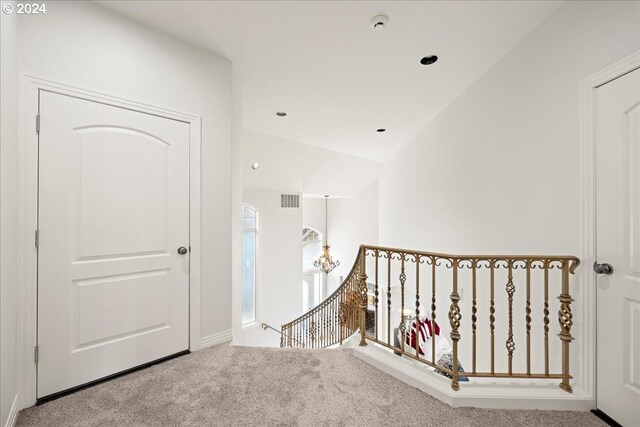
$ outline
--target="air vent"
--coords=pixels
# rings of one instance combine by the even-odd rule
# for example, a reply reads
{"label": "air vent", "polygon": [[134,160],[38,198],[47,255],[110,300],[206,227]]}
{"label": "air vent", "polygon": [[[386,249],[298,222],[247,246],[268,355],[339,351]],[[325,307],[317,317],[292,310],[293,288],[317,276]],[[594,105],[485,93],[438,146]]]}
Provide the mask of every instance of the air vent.
{"label": "air vent", "polygon": [[300,206],[300,201],[299,203],[300,196],[296,194],[281,194],[281,208],[299,208]]}

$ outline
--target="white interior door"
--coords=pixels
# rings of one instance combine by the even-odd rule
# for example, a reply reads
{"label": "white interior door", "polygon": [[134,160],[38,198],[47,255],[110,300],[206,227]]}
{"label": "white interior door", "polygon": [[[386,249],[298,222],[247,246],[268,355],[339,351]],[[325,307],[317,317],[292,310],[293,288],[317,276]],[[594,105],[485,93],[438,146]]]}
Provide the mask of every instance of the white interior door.
{"label": "white interior door", "polygon": [[38,331],[39,360],[37,374],[37,396],[41,398],[188,349],[189,309],[189,253],[179,254],[178,247],[189,248],[189,124],[135,111],[40,90],[39,181]]}
{"label": "white interior door", "polygon": [[606,266],[602,265],[597,281],[597,406],[610,417],[625,426],[640,426],[640,68],[596,89],[595,107],[597,233],[597,263],[609,264],[614,271],[606,271]]}

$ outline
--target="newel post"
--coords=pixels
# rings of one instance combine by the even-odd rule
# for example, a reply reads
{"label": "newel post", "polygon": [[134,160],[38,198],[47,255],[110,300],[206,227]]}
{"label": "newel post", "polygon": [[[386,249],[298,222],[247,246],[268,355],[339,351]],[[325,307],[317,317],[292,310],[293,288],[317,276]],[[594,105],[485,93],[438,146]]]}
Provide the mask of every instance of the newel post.
{"label": "newel post", "polygon": [[558,313],[561,332],[558,335],[562,342],[562,381],[559,388],[572,394],[572,388],[570,384],[570,357],[569,346],[573,338],[571,334],[571,328],[573,323],[572,318],[572,314],[570,304],[574,301],[570,295],[569,282],[569,276],[570,272],[569,261],[564,261],[562,267],[562,292],[558,298],[560,302],[560,308]]}
{"label": "newel post", "polygon": [[360,298],[359,313],[360,311],[360,330],[361,336],[359,346],[367,346],[365,339],[366,331],[366,315],[368,303],[368,290],[366,281],[367,277],[366,273],[366,249],[362,246],[359,253],[358,272],[358,279]]}
{"label": "newel post", "polygon": [[452,382],[451,386],[454,391],[459,391],[458,374],[458,342],[460,339],[459,327],[461,318],[462,318],[459,305],[460,297],[458,293],[458,259],[452,259],[453,279],[452,288],[452,292],[450,296],[451,302],[450,309],[448,317],[449,317],[451,329],[450,336],[453,342],[452,363]]}

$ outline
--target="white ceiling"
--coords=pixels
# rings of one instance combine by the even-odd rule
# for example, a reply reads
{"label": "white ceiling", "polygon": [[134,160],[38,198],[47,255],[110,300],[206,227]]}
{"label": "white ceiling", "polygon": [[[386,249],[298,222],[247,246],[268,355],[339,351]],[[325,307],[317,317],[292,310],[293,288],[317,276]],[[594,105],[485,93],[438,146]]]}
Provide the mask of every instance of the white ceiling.
{"label": "white ceiling", "polygon": [[[321,147],[377,161],[384,161],[413,136],[557,8],[561,1],[395,1],[391,2],[341,1],[100,1],[107,7],[230,59],[240,84],[244,128],[288,140]],[[373,31],[369,25],[371,17],[384,13],[391,19],[386,31]],[[419,60],[427,54],[437,54],[440,60],[432,66],[421,66]],[[276,117],[275,111],[287,111],[288,117]],[[377,133],[376,128],[387,128],[386,133]]]}
{"label": "white ceiling", "polygon": [[[291,192],[304,192],[306,197],[329,194],[333,197],[354,197],[374,182],[378,177],[382,164],[373,161],[319,148],[245,130],[243,134],[243,188]],[[252,170],[251,165],[255,160],[261,164],[257,170]]]}

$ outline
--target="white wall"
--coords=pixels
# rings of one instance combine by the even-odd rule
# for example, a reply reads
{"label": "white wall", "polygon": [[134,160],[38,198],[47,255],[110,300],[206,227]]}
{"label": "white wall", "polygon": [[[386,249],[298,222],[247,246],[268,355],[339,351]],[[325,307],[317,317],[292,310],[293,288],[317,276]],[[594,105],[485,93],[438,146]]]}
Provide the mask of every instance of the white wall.
{"label": "white wall", "polygon": [[[279,329],[282,324],[292,320],[302,314],[302,208],[280,208],[280,192],[260,190],[244,189],[244,201],[258,210],[259,220],[258,226],[257,299],[257,320]],[[238,344],[251,345],[279,345],[279,335],[272,331],[264,331],[254,328],[247,332],[239,334],[240,338],[233,337]]]}
{"label": "white wall", "polygon": [[[353,266],[360,244],[378,245],[378,184],[376,180],[354,197],[329,199],[328,235],[332,255],[340,261],[340,265],[327,276],[326,297],[340,285],[340,277],[346,277]],[[304,198],[303,217],[304,224],[320,230],[324,233],[325,209],[324,198]]]}
{"label": "white wall", "polygon": [[[571,254],[581,256],[580,235],[580,213],[579,83],[582,79],[640,48],[640,2],[565,2],[562,6],[399,151],[383,168],[380,179],[380,241],[382,245],[454,253]],[[581,318],[574,306],[575,333],[580,330]],[[469,323],[467,310],[463,323]],[[573,343],[574,350],[582,343]],[[581,291],[573,286],[574,294]],[[574,364],[572,373],[579,371]]]}
{"label": "white wall", "polygon": [[410,248],[460,252],[530,252],[579,254],[579,107],[578,90],[581,79],[640,48],[640,2],[567,2],[424,129],[384,166],[380,181],[380,237],[383,244]]}
{"label": "white wall", "polygon": [[242,241],[241,237],[242,221],[243,179],[242,161],[243,155],[242,144],[243,124],[242,110],[241,81],[235,69],[233,76],[233,120],[231,156],[231,169],[232,173],[231,182],[232,207],[231,228],[232,233],[231,242],[232,253],[231,258],[231,287],[232,343],[237,345],[242,324],[242,292]]}
{"label": "white wall", "polygon": [[[18,105],[18,83],[16,42],[17,36],[17,19],[15,14],[2,13],[0,19],[0,62],[1,66],[0,73],[1,78],[0,87],[1,96],[0,113],[0,166],[1,170],[0,185],[0,358],[0,425],[4,426],[17,393],[17,324],[19,297],[17,275],[17,263],[16,250],[17,242],[18,138],[17,113]],[[3,2],[2,4],[11,4],[15,6],[15,2]]]}
{"label": "white wall", "polygon": [[201,336],[207,336],[231,329],[231,170],[232,74],[230,62],[138,23],[90,2],[49,2],[46,15],[31,16],[23,15],[19,17],[18,54],[20,72],[68,84],[133,100],[202,116],[202,313]]}

